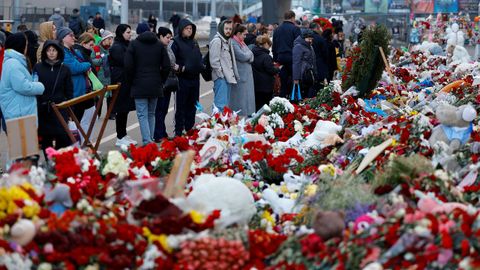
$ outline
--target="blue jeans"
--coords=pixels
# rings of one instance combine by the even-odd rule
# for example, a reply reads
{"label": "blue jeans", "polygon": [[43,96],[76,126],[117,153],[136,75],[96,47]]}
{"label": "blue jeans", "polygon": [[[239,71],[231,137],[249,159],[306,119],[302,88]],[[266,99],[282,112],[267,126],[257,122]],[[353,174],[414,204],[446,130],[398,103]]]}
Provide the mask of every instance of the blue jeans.
{"label": "blue jeans", "polygon": [[228,106],[228,104],[230,97],[231,85],[223,78],[218,78],[218,79],[214,81],[214,104],[222,113],[225,106]]}
{"label": "blue jeans", "polygon": [[157,102],[157,98],[146,98],[144,99],[135,99],[135,104],[139,123],[142,137],[142,141],[143,145],[153,142],[153,138],[155,125],[155,113]]}

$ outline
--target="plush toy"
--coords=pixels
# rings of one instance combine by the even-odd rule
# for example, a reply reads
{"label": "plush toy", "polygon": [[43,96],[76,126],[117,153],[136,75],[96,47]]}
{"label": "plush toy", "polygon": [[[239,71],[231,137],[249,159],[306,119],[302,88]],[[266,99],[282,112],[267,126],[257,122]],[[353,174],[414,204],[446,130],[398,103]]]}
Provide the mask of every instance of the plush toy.
{"label": "plush toy", "polygon": [[299,212],[294,209],[295,207],[295,200],[286,198],[280,198],[278,194],[273,190],[269,188],[266,188],[262,193],[262,199],[266,201],[270,206],[274,212],[275,213],[279,215],[280,215]]}
{"label": "plush toy", "polygon": [[463,46],[455,45],[449,45],[447,48],[447,62],[450,66],[464,63],[468,63],[471,62],[471,58],[469,53]]}
{"label": "plush toy", "polygon": [[322,148],[328,146],[326,143],[334,143],[340,141],[339,138],[333,137],[331,136],[335,135],[342,130],[342,126],[338,125],[333,122],[320,120],[318,121],[314,130],[309,136],[307,136],[306,140],[303,145],[308,148],[313,147]]}
{"label": "plush toy", "polygon": [[57,183],[54,188],[45,192],[45,201],[50,204],[49,210],[53,212],[59,216],[69,208],[73,207],[73,202],[70,195],[70,187],[65,184]]}
{"label": "plush toy", "polygon": [[459,26],[457,23],[453,23],[451,26],[446,29],[446,33],[447,33],[446,37],[447,41],[447,45],[464,46],[464,44],[465,40],[463,30],[462,32],[459,28]]}
{"label": "plush toy", "polygon": [[468,141],[473,130],[473,126],[472,122],[477,116],[476,110],[470,105],[464,105],[457,107],[446,104],[440,104],[436,110],[436,116],[440,123],[441,124],[433,129],[429,142],[432,147],[434,146],[439,142],[445,142],[449,147],[449,153],[452,153],[457,150]]}
{"label": "plush toy", "polygon": [[192,191],[186,199],[187,204],[200,212],[207,213],[217,210],[221,210],[221,217],[214,223],[221,228],[225,228],[233,224],[245,225],[249,222],[251,218],[256,212],[256,208],[254,204],[254,199],[252,193],[247,186],[240,181],[229,177],[216,177],[212,174],[203,174],[196,179],[193,184]]}
{"label": "plush toy", "polygon": [[459,203],[451,202],[446,203],[441,201],[431,194],[424,194],[423,192],[416,190],[415,195],[420,199],[417,204],[419,210],[425,213],[429,213],[433,214],[444,213],[448,214],[456,209],[460,209],[466,211],[467,211],[467,205]]}
{"label": "plush toy", "polygon": [[299,175],[295,175],[290,169],[288,172],[283,175],[283,180],[289,192],[295,192],[299,191],[304,184],[312,182],[303,174]]}
{"label": "plush toy", "polygon": [[27,219],[20,219],[13,225],[10,231],[11,239],[11,240],[15,242],[19,245],[21,246],[25,246],[26,245],[32,241],[36,233],[36,229],[34,224],[31,220]]}
{"label": "plush toy", "polygon": [[345,216],[343,212],[323,211],[318,211],[315,215],[313,222],[312,227],[317,235],[321,237],[324,242],[332,238],[337,237],[342,237],[343,233],[345,229]]}

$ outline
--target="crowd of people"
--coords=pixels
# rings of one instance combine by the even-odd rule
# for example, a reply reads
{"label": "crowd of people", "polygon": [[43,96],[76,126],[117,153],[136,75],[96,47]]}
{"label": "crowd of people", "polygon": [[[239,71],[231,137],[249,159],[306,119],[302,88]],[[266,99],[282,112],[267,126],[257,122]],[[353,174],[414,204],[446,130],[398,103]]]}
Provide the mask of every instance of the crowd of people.
{"label": "crowd of people", "polygon": [[[31,114],[38,114],[38,135],[43,149],[52,146],[59,148],[71,144],[69,138],[51,108],[51,103],[59,103],[96,90],[92,77],[96,77],[104,85],[121,83],[118,100],[114,106],[111,118],[116,124],[117,146],[137,144],[127,133],[127,121],[129,112],[136,110],[142,137],[142,144],[160,141],[168,137],[165,122],[172,93],[175,93],[175,135],[179,136],[193,128],[200,94],[200,77],[213,81],[214,98],[213,109],[221,111],[227,106],[242,116],[250,116],[277,95],[288,98],[294,88],[299,88],[303,97],[314,97],[321,86],[334,78],[338,58],[345,55],[341,25],[332,29],[323,29],[319,23],[304,21],[300,23],[295,20],[295,12],[286,11],[283,23],[266,25],[251,22],[244,24],[237,18],[222,18],[215,36],[210,42],[207,55],[203,55],[196,39],[196,24],[175,14],[171,20],[173,31],[165,27],[156,27],[157,22],[154,17],[136,27],[136,38],[132,40],[132,27],[126,24],[119,24],[113,34],[105,28],[105,23],[99,14],[90,22],[84,22],[75,9],[68,23],[57,13],[53,14],[48,21],[40,24],[38,34],[23,27],[16,33],[0,32],[0,68],[0,108],[3,114],[2,119],[11,119]],[[93,99],[74,105],[74,113],[77,119],[86,119],[88,124],[96,107]],[[67,112],[62,112],[64,119],[68,121]]]}

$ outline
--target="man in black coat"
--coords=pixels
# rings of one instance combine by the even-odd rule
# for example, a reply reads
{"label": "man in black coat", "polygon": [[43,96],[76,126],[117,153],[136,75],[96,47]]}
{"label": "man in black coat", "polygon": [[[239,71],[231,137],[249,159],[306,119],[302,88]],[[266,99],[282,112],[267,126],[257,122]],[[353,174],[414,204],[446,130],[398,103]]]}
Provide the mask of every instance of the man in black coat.
{"label": "man in black coat", "polygon": [[105,22],[100,13],[98,12],[97,11],[95,18],[92,23],[94,27],[100,30],[101,29],[105,29]]}
{"label": "man in black coat", "polygon": [[203,69],[202,55],[198,44],[195,40],[196,27],[192,22],[187,19],[183,19],[179,21],[178,30],[178,34],[174,39],[171,48],[176,58],[176,62],[179,66],[179,71],[178,75],[179,81],[179,88],[176,97],[175,128],[175,132],[176,136],[181,136],[184,130],[188,131],[193,128],[195,122],[196,104],[199,99],[200,79],[199,75]]}
{"label": "man in black coat", "polygon": [[158,39],[154,33],[150,31],[150,26],[146,23],[142,23],[137,26],[138,38],[130,43],[124,59],[126,79],[127,83],[131,85],[131,95],[134,99],[141,131],[143,145],[153,142],[153,138],[155,125],[155,111],[158,98],[163,96],[163,85],[170,71],[170,63],[167,51]]}
{"label": "man in black coat", "polygon": [[[45,90],[43,94],[37,97],[38,115],[38,121],[39,125],[38,130],[41,145],[43,150],[53,146],[53,141],[55,141],[55,148],[62,148],[70,145],[71,141],[68,136],[62,125],[56,116],[50,104],[53,102],[57,104],[73,98],[73,89],[72,76],[69,68],[63,65],[64,55],[64,50],[58,42],[49,40],[45,42],[41,55],[41,61],[34,66],[33,73],[38,75],[39,81],[45,86]],[[66,112],[62,110],[62,114],[65,120],[68,118]]]}
{"label": "man in black coat", "polygon": [[170,17],[169,22],[172,26],[174,31],[174,35],[175,37],[178,33],[178,26],[181,19],[179,15],[174,11],[172,16]]}
{"label": "man in black coat", "polygon": [[328,66],[326,61],[327,51],[327,43],[323,37],[320,34],[322,30],[320,24],[313,22],[310,24],[310,28],[313,32],[313,41],[312,46],[314,50],[316,58],[317,75],[315,89],[319,89],[324,85],[324,81],[327,77],[328,73]]}
{"label": "man in black coat", "polygon": [[292,11],[287,11],[284,16],[285,21],[274,31],[273,38],[273,43],[272,48],[273,58],[274,62],[279,62],[282,66],[280,73],[281,83],[281,91],[280,95],[283,97],[286,97],[292,87],[292,52],[294,44],[294,40],[301,34],[300,28],[295,25],[295,13]]}

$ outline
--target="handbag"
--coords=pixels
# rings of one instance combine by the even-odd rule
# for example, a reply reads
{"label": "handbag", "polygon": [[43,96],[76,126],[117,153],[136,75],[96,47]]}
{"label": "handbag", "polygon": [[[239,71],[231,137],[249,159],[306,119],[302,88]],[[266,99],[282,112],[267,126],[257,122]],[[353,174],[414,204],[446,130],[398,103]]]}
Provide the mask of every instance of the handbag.
{"label": "handbag", "polygon": [[173,72],[170,72],[163,86],[163,89],[166,90],[173,92],[177,91],[179,87],[179,83],[178,78]]}
{"label": "handbag", "polygon": [[88,71],[87,74],[89,80],[90,80],[92,88],[93,91],[97,91],[103,89],[104,87],[104,86],[92,71]]}
{"label": "handbag", "polygon": [[[300,85],[298,84],[293,84],[293,86],[291,96],[291,101],[301,101],[302,99]],[[295,91],[296,90],[298,91]]]}

